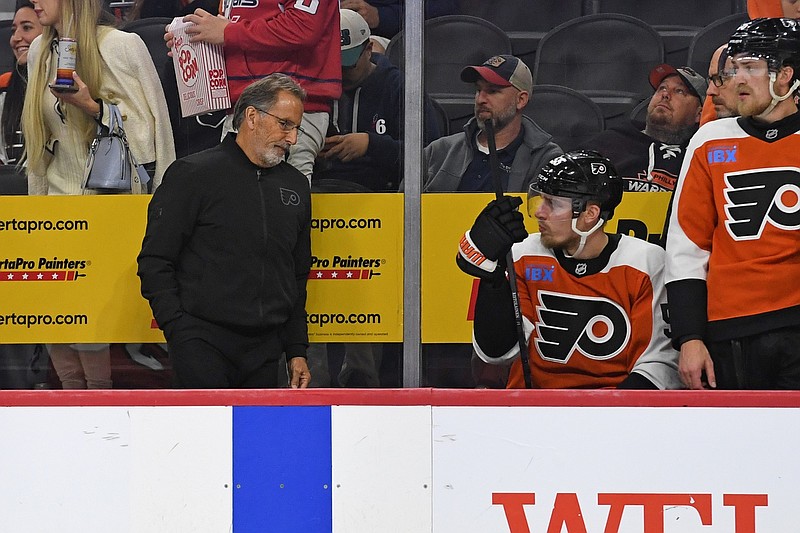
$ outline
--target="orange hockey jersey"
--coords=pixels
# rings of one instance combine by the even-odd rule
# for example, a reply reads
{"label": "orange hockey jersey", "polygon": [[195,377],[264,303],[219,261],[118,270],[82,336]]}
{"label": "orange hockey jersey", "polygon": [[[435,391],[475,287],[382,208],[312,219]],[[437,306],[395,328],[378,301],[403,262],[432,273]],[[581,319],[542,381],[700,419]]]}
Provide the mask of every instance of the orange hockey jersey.
{"label": "orange hockey jersey", "polygon": [[[720,119],[702,126],[690,143],[675,193],[667,241],[666,281],[670,291],[670,309],[694,315],[696,306],[707,306],[707,324],[696,323],[673,331],[678,339],[687,336],[715,341],[736,338],[790,325],[800,324],[800,291],[796,286],[800,271],[800,112],[778,122],[762,126],[747,118]],[[692,291],[680,291],[680,284],[695,283],[705,282],[707,302]]]}
{"label": "orange hockey jersey", "polygon": [[[512,248],[521,308],[526,328],[532,384],[535,388],[593,388],[616,387],[632,372],[638,372],[659,388],[682,388],[677,372],[678,353],[670,347],[661,305],[667,302],[663,284],[664,252],[660,247],[629,236],[613,235],[600,257],[587,261],[571,259],[542,245],[538,234],[533,234]],[[499,358],[487,355],[476,340],[473,345],[479,357],[490,364],[515,358],[508,381],[508,388],[523,388],[524,383],[518,345]],[[475,330],[480,327],[481,315],[475,315]]]}

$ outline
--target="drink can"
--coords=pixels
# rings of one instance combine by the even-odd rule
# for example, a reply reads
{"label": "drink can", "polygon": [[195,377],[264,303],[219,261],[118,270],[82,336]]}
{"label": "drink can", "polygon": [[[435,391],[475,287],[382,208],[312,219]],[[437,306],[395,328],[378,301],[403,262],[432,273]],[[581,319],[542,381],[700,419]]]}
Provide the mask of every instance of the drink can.
{"label": "drink can", "polygon": [[58,56],[56,80],[56,85],[73,85],[74,81],[72,76],[76,67],[77,49],[77,43],[75,39],[69,38],[59,38],[58,45]]}

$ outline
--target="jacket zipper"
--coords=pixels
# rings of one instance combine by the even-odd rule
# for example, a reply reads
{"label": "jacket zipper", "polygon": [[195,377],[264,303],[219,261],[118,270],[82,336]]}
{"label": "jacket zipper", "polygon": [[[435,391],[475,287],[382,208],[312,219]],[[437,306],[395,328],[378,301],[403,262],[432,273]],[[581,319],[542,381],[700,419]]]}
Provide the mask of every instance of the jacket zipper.
{"label": "jacket zipper", "polygon": [[[268,235],[266,210],[264,193],[262,187],[262,176],[260,168],[257,172],[257,182],[260,198],[260,205],[262,217],[262,227],[265,249],[265,255],[267,250]],[[261,269],[261,278],[259,296],[259,317],[263,322],[264,316],[264,308],[262,296],[264,292],[266,273],[265,263],[266,257],[265,257],[260,261]]]}

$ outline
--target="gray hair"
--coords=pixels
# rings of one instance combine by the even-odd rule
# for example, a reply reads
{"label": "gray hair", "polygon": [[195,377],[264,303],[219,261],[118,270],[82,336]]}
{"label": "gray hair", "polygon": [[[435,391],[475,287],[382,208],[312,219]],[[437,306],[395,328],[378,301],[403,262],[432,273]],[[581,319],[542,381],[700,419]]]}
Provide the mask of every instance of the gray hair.
{"label": "gray hair", "polygon": [[234,108],[233,119],[233,128],[237,130],[243,121],[246,108],[250,106],[263,109],[270,109],[275,103],[280,92],[287,92],[296,97],[302,102],[306,97],[306,92],[290,77],[284,74],[273,73],[247,86],[240,96]]}

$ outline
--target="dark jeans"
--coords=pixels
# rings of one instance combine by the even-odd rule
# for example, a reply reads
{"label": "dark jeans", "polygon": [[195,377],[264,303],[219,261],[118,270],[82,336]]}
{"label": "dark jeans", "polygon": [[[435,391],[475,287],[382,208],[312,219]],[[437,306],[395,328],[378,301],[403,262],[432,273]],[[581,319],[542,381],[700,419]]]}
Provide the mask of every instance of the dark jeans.
{"label": "dark jeans", "polygon": [[800,325],[770,331],[755,335],[726,341],[709,343],[708,348],[713,361],[718,389],[783,390],[800,390]]}
{"label": "dark jeans", "polygon": [[278,384],[278,361],[283,351],[277,330],[258,334],[243,334],[186,314],[184,314],[175,325],[170,324],[168,342],[169,355],[177,388],[275,388]]}

